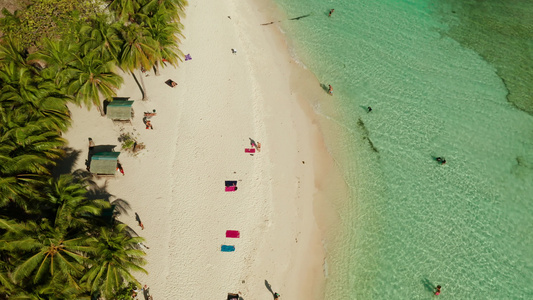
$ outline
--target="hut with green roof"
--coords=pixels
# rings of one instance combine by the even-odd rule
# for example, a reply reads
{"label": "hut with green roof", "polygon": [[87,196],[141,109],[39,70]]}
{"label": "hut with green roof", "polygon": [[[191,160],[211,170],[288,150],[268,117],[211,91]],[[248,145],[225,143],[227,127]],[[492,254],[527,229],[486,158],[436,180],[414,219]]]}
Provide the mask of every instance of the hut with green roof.
{"label": "hut with green roof", "polygon": [[115,175],[116,169],[117,169],[118,157],[120,154],[120,152],[100,152],[94,153],[91,157],[90,168],[90,172],[94,174],[101,175]]}
{"label": "hut with green roof", "polygon": [[106,114],[109,119],[116,121],[131,121],[133,114],[133,110],[132,105],[134,101],[130,101],[128,97],[114,97],[112,101],[107,104],[106,110]]}

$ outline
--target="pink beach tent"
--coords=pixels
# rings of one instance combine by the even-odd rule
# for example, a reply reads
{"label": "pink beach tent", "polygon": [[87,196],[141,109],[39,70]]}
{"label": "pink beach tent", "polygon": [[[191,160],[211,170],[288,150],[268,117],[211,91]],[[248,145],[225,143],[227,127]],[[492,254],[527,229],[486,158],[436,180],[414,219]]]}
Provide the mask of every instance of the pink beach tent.
{"label": "pink beach tent", "polygon": [[236,230],[227,230],[226,233],[226,237],[229,238],[240,238],[240,232]]}

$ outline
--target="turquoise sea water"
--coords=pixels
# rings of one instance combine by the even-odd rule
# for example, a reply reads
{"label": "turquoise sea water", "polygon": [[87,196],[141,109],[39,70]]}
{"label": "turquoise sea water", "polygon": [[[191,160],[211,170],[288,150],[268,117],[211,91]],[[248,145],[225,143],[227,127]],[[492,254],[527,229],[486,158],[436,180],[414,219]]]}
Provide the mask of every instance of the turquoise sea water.
{"label": "turquoise sea water", "polygon": [[[442,299],[533,299],[533,195],[533,17],[533,1],[385,0],[275,0],[289,18],[312,13],[309,17],[279,23],[285,32],[299,61],[315,74],[321,83],[333,85],[335,95],[314,108],[321,117],[328,148],[337,162],[349,189],[349,199],[330,199],[338,213],[342,229],[326,238],[328,273],[326,291],[326,299],[430,299],[437,284],[442,285]],[[441,166],[434,159],[439,156],[445,157],[448,163]],[[332,8],[336,10],[330,18],[326,14]],[[370,114],[366,110],[367,105],[374,109]]]}

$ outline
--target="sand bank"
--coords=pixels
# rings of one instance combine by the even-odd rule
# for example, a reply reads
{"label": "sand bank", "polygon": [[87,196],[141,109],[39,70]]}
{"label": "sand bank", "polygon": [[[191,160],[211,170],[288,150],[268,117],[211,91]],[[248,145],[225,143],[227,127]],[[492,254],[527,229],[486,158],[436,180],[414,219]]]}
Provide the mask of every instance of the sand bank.
{"label": "sand bank", "polygon": [[[239,293],[243,299],[271,299],[272,295],[267,286],[282,295],[282,299],[323,299],[324,272],[323,267],[325,254],[322,242],[322,232],[317,223],[327,206],[324,201],[318,205],[314,199],[324,176],[329,176],[335,169],[326,151],[311,108],[294,87],[295,80],[301,88],[309,80],[309,89],[322,100],[328,97],[313,77],[308,74],[297,80],[304,73],[291,58],[285,42],[277,27],[259,25],[271,21],[273,10],[266,4],[202,0],[189,3],[186,13],[182,52],[193,57],[178,68],[163,68],[160,76],[137,74],[146,86],[148,101],[141,101],[141,95],[132,77],[125,74],[125,83],[117,95],[132,97],[135,114],[132,124],[115,124],[94,110],[89,112],[72,106],[73,126],[66,136],[72,149],[80,152],[74,168],[85,168],[84,160],[87,156],[87,138],[92,137],[97,144],[117,145],[116,150],[121,151],[117,139],[121,132],[131,133],[147,147],[134,156],[123,152],[119,158],[126,174],[98,181],[113,195],[111,199],[124,199],[131,209],[119,218],[146,238],[148,275],[139,274],[140,283],[149,285],[154,299],[177,299],[183,297],[199,299],[224,299],[228,292]],[[153,130],[146,130],[142,120],[142,112],[155,110],[158,114],[152,118]],[[261,151],[250,156],[243,151],[250,146],[250,138],[262,144]],[[224,192],[224,180],[236,180],[238,188],[235,192]],[[240,239],[225,238],[225,230],[240,230]],[[222,244],[235,245],[235,252],[225,254],[219,250]],[[171,88],[163,82],[171,77],[179,86]],[[135,211],[139,214],[146,229],[137,226]]]}

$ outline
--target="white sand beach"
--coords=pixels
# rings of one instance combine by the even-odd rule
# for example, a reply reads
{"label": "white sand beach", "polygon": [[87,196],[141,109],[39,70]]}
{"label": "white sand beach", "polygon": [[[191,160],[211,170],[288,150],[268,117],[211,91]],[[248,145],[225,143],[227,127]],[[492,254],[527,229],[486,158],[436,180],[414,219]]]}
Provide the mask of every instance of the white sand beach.
{"label": "white sand beach", "polygon": [[[118,217],[145,238],[148,275],[139,274],[137,279],[150,287],[150,292],[156,300],[190,297],[196,299],[225,299],[228,293],[239,293],[243,299],[273,299],[266,282],[285,299],[323,299],[325,250],[322,244],[322,229],[318,225],[315,198],[322,176],[327,176],[333,169],[311,109],[292,85],[301,71],[291,57],[277,25],[259,26],[271,20],[272,9],[268,5],[232,0],[226,1],[200,0],[191,2],[186,10],[184,38],[180,47],[184,54],[191,54],[192,60],[182,62],[179,68],[167,67],[157,77],[152,71],[148,77],[136,75],[145,82],[148,101],[141,101],[141,94],[131,75],[124,74],[125,84],[117,94],[135,99],[133,124],[116,124],[96,112],[72,106],[73,126],[65,135],[72,149],[81,151],[74,168],[84,169],[88,151],[87,137],[91,137],[97,145],[117,145],[116,152],[121,150],[117,139],[121,132],[133,133],[146,147],[135,156],[123,152],[119,158],[126,174],[98,180],[115,197],[127,201],[132,209]],[[158,113],[152,118],[153,130],[146,130],[142,120],[143,112],[154,110]],[[261,151],[251,156],[243,151],[250,146],[250,137],[261,144]],[[307,88],[325,99],[329,97],[314,80]],[[237,180],[238,191],[224,192],[224,180]],[[234,239],[224,237],[226,230],[240,230],[240,238]],[[221,253],[222,244],[235,246],[235,252]],[[141,230],[135,219],[135,211],[139,215],[146,229]],[[170,78],[179,84],[172,88],[163,83]],[[315,77],[306,76],[300,84]]]}

